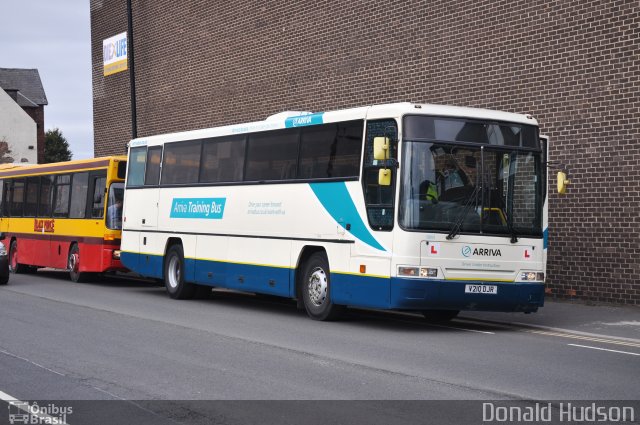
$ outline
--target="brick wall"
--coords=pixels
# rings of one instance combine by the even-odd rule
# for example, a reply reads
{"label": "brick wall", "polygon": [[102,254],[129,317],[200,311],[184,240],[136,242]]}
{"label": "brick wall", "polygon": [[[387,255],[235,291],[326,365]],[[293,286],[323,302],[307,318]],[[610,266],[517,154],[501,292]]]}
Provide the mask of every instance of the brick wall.
{"label": "brick wall", "polygon": [[128,71],[121,72],[103,78],[102,44],[103,40],[127,30],[126,0],[90,0],[93,98],[94,126],[94,152],[96,157],[110,154],[116,154],[120,155],[126,153],[126,144],[131,138],[130,85]]}
{"label": "brick wall", "polygon": [[[551,159],[568,166],[572,183],[568,196],[550,195],[550,226],[549,287],[556,295],[619,303],[640,304],[640,120],[640,5],[637,0],[572,2],[559,0],[403,1],[398,0],[349,2],[332,0],[264,2],[241,0],[231,2],[148,0],[133,0],[139,136],[263,119],[268,115],[285,110],[325,110],[376,103],[407,101],[450,104],[533,114],[540,121],[542,132],[551,138]],[[127,72],[102,77],[102,40],[126,29],[126,0],[91,0],[95,138],[95,154],[122,153],[130,134],[129,84]]]}

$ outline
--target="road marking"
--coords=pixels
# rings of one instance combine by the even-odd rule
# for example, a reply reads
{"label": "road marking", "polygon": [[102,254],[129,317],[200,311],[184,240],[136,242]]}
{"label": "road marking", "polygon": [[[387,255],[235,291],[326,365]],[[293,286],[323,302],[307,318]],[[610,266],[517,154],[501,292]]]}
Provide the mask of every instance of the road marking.
{"label": "road marking", "polygon": [[617,345],[636,348],[640,348],[640,343],[636,343],[632,342],[616,340],[607,338],[601,338],[558,332],[554,332],[537,330],[526,329],[520,331],[522,332],[531,333],[550,336],[554,336],[573,339],[595,342]]}
{"label": "road marking", "polygon": [[640,321],[620,321],[618,322],[613,322],[609,323],[605,322],[601,322],[602,324],[610,326],[640,326]]}
{"label": "road marking", "polygon": [[[428,322],[424,318],[422,323],[417,323],[421,326],[425,325],[424,326],[441,328],[450,329],[468,332],[475,333],[495,335],[495,332],[478,330],[459,327]],[[415,324],[418,322],[413,322],[399,319],[391,318],[391,320],[398,322]]]}
{"label": "road marking", "polygon": [[[4,392],[0,391],[0,399],[8,403],[10,412],[11,412],[11,407],[18,409],[26,413],[27,415],[36,417],[42,420],[37,423],[68,425],[68,422],[64,421],[59,417],[53,417],[39,411],[36,402],[32,406],[27,402],[22,401]],[[26,423],[31,423],[31,421],[23,422],[21,419],[20,422]]]}
{"label": "road marking", "polygon": [[98,391],[99,391],[113,397],[115,399],[117,399],[125,401],[127,399],[118,396],[110,392],[100,388],[93,386],[91,387]]}
{"label": "road marking", "polygon": [[636,353],[623,351],[607,349],[598,347],[589,346],[574,344],[567,344],[570,346],[578,347],[582,348],[586,348],[603,351],[618,353],[632,355],[636,356],[640,356],[640,353]]}
{"label": "road marking", "polygon": [[436,324],[428,322],[424,324],[427,326],[436,327],[458,330],[468,332],[486,334],[494,335],[495,333],[496,332],[478,330],[459,327]]}
{"label": "road marking", "polygon": [[509,329],[520,332],[574,339],[622,346],[636,348],[640,348],[640,341],[636,339],[630,338],[618,337],[606,335],[594,334],[566,329],[546,327],[515,322],[501,323],[493,321],[461,317],[455,319],[456,321],[489,325],[505,329]]}
{"label": "road marking", "polygon": [[32,361],[28,359],[9,352],[4,350],[0,349],[0,353],[22,360],[31,364],[38,367],[58,375],[61,376],[65,376],[64,374],[51,369]]}

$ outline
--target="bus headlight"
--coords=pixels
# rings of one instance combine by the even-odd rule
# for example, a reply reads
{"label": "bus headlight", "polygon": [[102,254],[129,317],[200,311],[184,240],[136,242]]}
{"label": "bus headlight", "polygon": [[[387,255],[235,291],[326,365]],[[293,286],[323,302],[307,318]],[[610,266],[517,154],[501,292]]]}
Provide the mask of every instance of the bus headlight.
{"label": "bus headlight", "polygon": [[399,276],[410,277],[418,277],[419,275],[419,268],[417,267],[412,267],[400,266],[398,269],[398,274]]}
{"label": "bus headlight", "polygon": [[545,277],[543,272],[538,272],[528,271],[526,272],[521,272],[520,279],[522,281],[536,281],[543,282]]}
{"label": "bus headlight", "polygon": [[437,277],[438,273],[438,269],[436,268],[420,268],[420,277],[424,277],[433,278]]}
{"label": "bus headlight", "polygon": [[409,266],[398,266],[398,276],[405,277],[434,278],[438,276],[438,269],[436,268],[419,267]]}
{"label": "bus headlight", "polygon": [[112,254],[112,258],[118,260],[120,259],[121,250],[114,250]]}

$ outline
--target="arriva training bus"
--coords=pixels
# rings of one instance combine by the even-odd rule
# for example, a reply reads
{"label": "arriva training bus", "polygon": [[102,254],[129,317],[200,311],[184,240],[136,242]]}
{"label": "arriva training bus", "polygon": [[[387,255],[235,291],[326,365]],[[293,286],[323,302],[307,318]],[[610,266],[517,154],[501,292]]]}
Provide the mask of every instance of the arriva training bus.
{"label": "arriva training bus", "polygon": [[[123,217],[121,260],[126,267],[142,275],[164,280],[167,293],[175,300],[209,295],[214,287],[293,298],[314,320],[335,320],[348,306],[421,312],[430,320],[450,320],[463,310],[536,312],[543,305],[548,239],[548,190],[547,183],[548,138],[540,135],[537,121],[529,115],[439,105],[399,103],[315,113],[297,111],[280,113],[261,121],[136,139],[130,142]],[[558,189],[563,193],[567,176],[560,173]]]}

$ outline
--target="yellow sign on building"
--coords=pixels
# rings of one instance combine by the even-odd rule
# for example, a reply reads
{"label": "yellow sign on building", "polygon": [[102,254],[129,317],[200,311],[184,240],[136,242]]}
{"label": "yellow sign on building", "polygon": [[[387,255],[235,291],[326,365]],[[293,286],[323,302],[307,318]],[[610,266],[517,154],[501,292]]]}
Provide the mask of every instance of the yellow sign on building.
{"label": "yellow sign on building", "polygon": [[107,39],[103,40],[103,54],[104,76],[110,75],[127,70],[127,32],[123,32]]}

